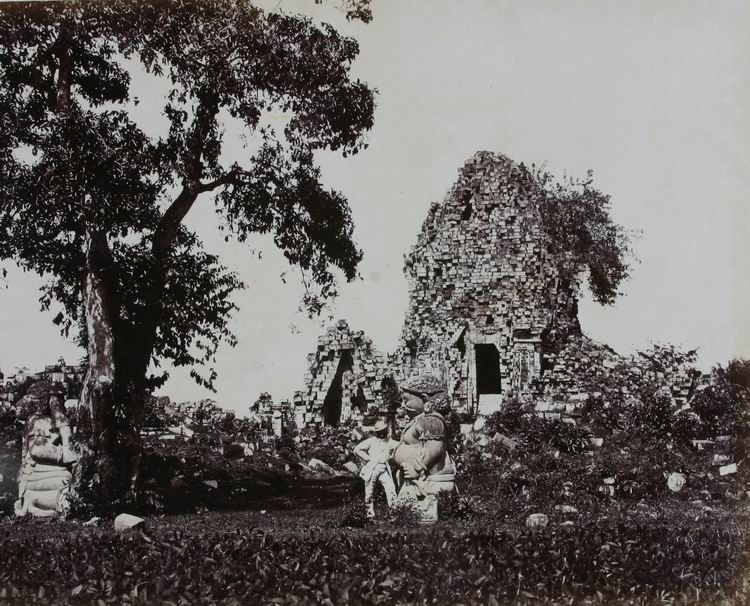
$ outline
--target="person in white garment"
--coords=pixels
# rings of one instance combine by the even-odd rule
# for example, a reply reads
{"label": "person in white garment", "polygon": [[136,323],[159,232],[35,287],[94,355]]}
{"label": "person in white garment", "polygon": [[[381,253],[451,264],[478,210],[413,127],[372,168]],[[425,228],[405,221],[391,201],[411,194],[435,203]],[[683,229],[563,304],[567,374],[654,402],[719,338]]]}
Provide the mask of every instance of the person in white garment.
{"label": "person in white garment", "polygon": [[389,508],[391,507],[396,497],[396,492],[389,461],[395,448],[399,445],[398,441],[387,438],[388,425],[380,420],[372,429],[372,436],[366,439],[356,446],[353,451],[364,463],[359,475],[365,482],[365,501],[367,508],[367,514],[370,519],[375,517],[373,497],[375,488],[378,482],[383,486]]}

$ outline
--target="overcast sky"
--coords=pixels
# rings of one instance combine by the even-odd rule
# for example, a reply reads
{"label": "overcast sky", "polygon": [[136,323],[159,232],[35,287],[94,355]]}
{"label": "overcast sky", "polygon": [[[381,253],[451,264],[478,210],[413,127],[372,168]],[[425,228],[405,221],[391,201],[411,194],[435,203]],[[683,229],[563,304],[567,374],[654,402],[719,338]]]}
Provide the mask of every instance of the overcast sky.
{"label": "overcast sky", "polygon": [[[585,300],[579,310],[583,329],[590,336],[626,355],[655,341],[699,348],[702,369],[735,357],[750,357],[750,212],[747,199],[750,188],[750,84],[748,80],[750,3],[742,1],[532,1],[374,0],[372,24],[347,24],[337,11],[316,13],[359,40],[361,51],[354,74],[378,90],[375,126],[369,136],[370,149],[350,159],[321,154],[325,182],[348,196],[356,228],[355,237],[365,254],[358,283],[340,285],[341,297],[323,318],[311,322],[298,309],[302,291],[297,275],[265,239],[251,243],[263,256],[251,255],[247,245],[225,244],[218,234],[211,202],[198,205],[187,221],[249,286],[235,297],[240,309],[233,324],[240,345],[219,351],[216,396],[193,384],[186,370],[176,370],[163,392],[180,401],[210,397],[243,414],[262,390],[279,400],[302,388],[307,356],[332,315],[367,333],[382,352],[395,350],[407,303],[407,284],[402,272],[403,255],[414,242],[431,202],[444,198],[463,162],[479,150],[500,151],[518,162],[546,164],[553,173],[582,176],[591,168],[598,188],[611,195],[614,218],[626,228],[643,232],[633,244],[638,260],[616,306],[604,308]],[[62,356],[73,362],[84,353],[58,335],[49,314],[38,311],[38,277],[11,269],[6,289],[0,290],[0,367],[7,375],[23,365],[34,371]],[[136,117],[146,128],[159,129],[163,123],[158,106],[141,103]],[[301,6],[323,11],[309,1],[269,0],[265,5],[294,13]],[[158,96],[159,85],[137,76],[134,84]],[[229,145],[227,159],[243,153],[239,145]]]}

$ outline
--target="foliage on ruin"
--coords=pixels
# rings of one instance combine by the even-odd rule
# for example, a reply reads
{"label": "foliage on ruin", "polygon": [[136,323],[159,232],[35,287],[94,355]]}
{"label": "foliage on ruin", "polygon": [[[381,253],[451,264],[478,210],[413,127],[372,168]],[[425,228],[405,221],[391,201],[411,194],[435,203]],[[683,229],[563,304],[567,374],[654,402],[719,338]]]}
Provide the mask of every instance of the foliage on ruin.
{"label": "foliage on ruin", "polygon": [[726,369],[726,377],[728,381],[735,385],[740,386],[750,391],[750,360],[738,358],[739,359],[734,359],[729,362]]}
{"label": "foliage on ruin", "polygon": [[558,180],[548,172],[532,167],[531,171],[526,170],[526,178],[532,182],[531,189],[534,193],[550,243],[552,251],[556,256],[562,280],[573,283],[585,274],[593,299],[603,305],[611,305],[618,296],[620,285],[629,278],[632,255],[631,242],[633,235],[612,219],[611,198],[595,187],[592,170],[588,172],[585,178],[569,178]]}

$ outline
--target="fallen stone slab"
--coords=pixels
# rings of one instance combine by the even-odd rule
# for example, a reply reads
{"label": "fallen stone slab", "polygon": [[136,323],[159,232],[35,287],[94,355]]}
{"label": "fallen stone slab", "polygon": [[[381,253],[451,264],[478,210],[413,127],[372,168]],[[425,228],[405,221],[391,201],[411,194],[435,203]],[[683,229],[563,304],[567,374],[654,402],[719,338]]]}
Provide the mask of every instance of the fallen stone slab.
{"label": "fallen stone slab", "polygon": [[359,474],[359,467],[356,463],[352,461],[347,461],[349,462],[344,463],[343,467],[348,471],[355,476]]}
{"label": "fallen stone slab", "polygon": [[514,450],[518,446],[518,442],[508,437],[501,433],[497,432],[492,438],[493,441],[502,444],[510,450]]}
{"label": "fallen stone slab", "polygon": [[324,462],[315,458],[311,458],[308,464],[308,467],[313,470],[321,472],[330,474],[331,475],[335,475],[335,470],[331,466]]}
{"label": "fallen stone slab", "polygon": [[712,440],[691,440],[692,445],[698,450],[701,451],[708,447],[709,447],[717,443]]}
{"label": "fallen stone slab", "polygon": [[673,492],[678,492],[684,488],[686,481],[686,477],[683,473],[674,472],[669,474],[667,481],[668,488]]}
{"label": "fallen stone slab", "polygon": [[549,522],[549,518],[545,514],[539,513],[535,513],[529,515],[526,520],[526,526],[530,528],[543,528],[547,526]]}
{"label": "fallen stone slab", "polygon": [[120,532],[139,527],[145,524],[145,520],[139,517],[124,513],[117,516],[114,521],[114,529],[116,532]]}
{"label": "fallen stone slab", "polygon": [[720,466],[728,464],[731,458],[727,455],[721,454],[714,454],[712,462],[712,466]]}
{"label": "fallen stone slab", "polygon": [[568,505],[559,505],[555,506],[556,510],[561,512],[562,513],[570,514],[574,514],[578,513],[578,509],[572,506]]}

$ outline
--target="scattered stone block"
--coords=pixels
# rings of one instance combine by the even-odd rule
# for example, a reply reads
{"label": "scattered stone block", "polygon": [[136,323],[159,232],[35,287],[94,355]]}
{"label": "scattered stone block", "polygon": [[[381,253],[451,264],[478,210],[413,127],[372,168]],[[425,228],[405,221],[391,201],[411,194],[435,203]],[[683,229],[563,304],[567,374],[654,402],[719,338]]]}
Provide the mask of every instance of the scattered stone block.
{"label": "scattered stone block", "polygon": [[218,481],[216,480],[205,480],[204,479],[203,484],[210,488],[214,489],[218,489]]}
{"label": "scattered stone block", "polygon": [[712,466],[719,466],[726,465],[730,461],[730,457],[728,455],[718,454],[714,454],[712,461]]}
{"label": "scattered stone block", "polygon": [[549,520],[548,516],[542,513],[535,513],[529,515],[526,520],[526,526],[530,528],[544,528],[549,524]]}
{"label": "scattered stone block", "polygon": [[713,445],[717,442],[710,440],[692,440],[691,442],[694,447],[699,451],[701,451],[708,447]]}
{"label": "scattered stone block", "polygon": [[555,506],[556,510],[566,514],[574,514],[578,513],[578,509],[572,506],[568,505],[559,505]]}
{"label": "scattered stone block", "polygon": [[673,492],[678,492],[683,489],[686,483],[686,477],[683,473],[674,472],[669,474],[667,481],[668,488]]}
{"label": "scattered stone block", "polygon": [[733,474],[737,473],[738,469],[736,462],[728,465],[725,465],[719,468],[719,472],[720,476],[724,476]]}
{"label": "scattered stone block", "polygon": [[518,446],[518,442],[508,437],[501,433],[497,432],[491,439],[495,442],[500,443],[510,450],[514,450]]}
{"label": "scattered stone block", "polygon": [[331,466],[324,462],[315,458],[311,458],[308,464],[309,468],[315,471],[326,473],[331,475],[335,475],[335,470]]}
{"label": "scattered stone block", "polygon": [[117,532],[121,532],[140,527],[145,524],[145,520],[139,517],[124,513],[117,516],[114,521],[114,530]]}
{"label": "scattered stone block", "polygon": [[343,467],[352,474],[356,476],[357,475],[358,475],[360,470],[358,465],[354,462],[353,461],[349,461],[345,463],[344,463]]}

